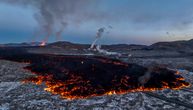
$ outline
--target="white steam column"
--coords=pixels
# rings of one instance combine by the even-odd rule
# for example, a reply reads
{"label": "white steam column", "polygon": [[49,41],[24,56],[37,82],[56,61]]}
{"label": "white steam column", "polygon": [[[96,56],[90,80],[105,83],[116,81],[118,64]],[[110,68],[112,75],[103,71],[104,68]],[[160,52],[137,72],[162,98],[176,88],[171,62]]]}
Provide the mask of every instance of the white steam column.
{"label": "white steam column", "polygon": [[96,43],[102,36],[105,30],[104,26],[103,28],[99,28],[96,34],[96,38],[91,45],[89,49],[92,50],[94,50]]}
{"label": "white steam column", "polygon": [[[114,55],[118,56],[116,55],[121,56],[121,54],[116,52],[108,52],[107,50],[101,49],[101,45],[97,44],[96,46],[97,41],[102,37],[105,32],[106,28],[104,27],[100,28],[99,28],[96,34],[96,38],[95,39],[91,45],[89,49],[90,50],[96,51],[102,54],[109,55]],[[110,26],[107,27],[110,29],[112,29],[112,27]],[[108,31],[107,33],[109,33]]]}

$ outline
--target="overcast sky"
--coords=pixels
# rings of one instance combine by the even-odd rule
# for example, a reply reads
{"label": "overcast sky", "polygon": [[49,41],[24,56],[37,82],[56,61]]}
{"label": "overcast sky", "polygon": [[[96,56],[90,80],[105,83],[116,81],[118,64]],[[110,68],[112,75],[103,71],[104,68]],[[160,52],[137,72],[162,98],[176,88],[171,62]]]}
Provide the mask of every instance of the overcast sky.
{"label": "overcast sky", "polygon": [[[54,17],[58,19],[53,21],[54,23],[53,30],[57,30],[60,25],[56,23],[61,17],[55,17],[61,14],[65,16],[65,23],[67,23],[63,31],[61,40],[82,43],[89,43],[95,38],[96,32],[99,28],[104,27],[112,26],[112,29],[107,29],[108,33],[105,33],[102,39],[101,38],[101,43],[110,44],[114,43],[143,44],[151,44],[158,41],[187,40],[193,38],[193,0],[92,0],[92,2],[88,2],[88,0],[80,0],[82,3],[74,3],[77,1],[67,0],[38,0],[43,1],[43,7],[47,9],[52,11]],[[5,2],[8,1],[15,1],[13,0],[0,0],[0,43],[16,42],[20,42],[41,41],[45,38],[44,34],[40,34],[37,38],[33,37],[41,30],[40,22],[33,16],[39,13],[40,9],[39,5],[36,5],[40,2],[32,3],[26,3],[22,4],[21,2],[26,0],[14,0],[19,3]],[[61,13],[55,14],[54,8],[56,11],[55,6],[59,9],[66,9]],[[52,32],[50,39],[49,37],[49,42],[53,42],[57,40]],[[61,4],[51,3],[56,1],[59,2],[61,1]],[[50,20],[48,16],[42,20]],[[44,3],[45,1],[48,3]]]}

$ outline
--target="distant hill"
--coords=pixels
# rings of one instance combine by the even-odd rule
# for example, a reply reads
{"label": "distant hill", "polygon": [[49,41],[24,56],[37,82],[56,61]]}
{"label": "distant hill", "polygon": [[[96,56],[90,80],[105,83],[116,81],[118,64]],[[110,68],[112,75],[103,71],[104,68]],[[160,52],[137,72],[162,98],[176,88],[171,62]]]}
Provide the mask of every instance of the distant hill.
{"label": "distant hill", "polygon": [[51,43],[47,45],[46,46],[46,47],[57,48],[71,49],[82,49],[89,48],[89,45],[87,44],[81,44],[73,43],[65,41],[61,41],[57,42]]}
{"label": "distant hill", "polygon": [[34,46],[38,46],[42,43],[38,42],[35,42],[31,43],[33,42],[28,43],[24,42],[25,43],[10,43],[4,44],[0,44],[0,47],[23,47]]}
{"label": "distant hill", "polygon": [[193,39],[189,40],[185,41],[187,40],[180,41],[166,42],[160,42],[153,44],[148,47],[149,49],[164,50],[172,50],[187,51],[193,51]]}
{"label": "distant hill", "polygon": [[[128,44],[118,44],[106,45],[102,45],[102,48],[108,50],[113,50],[118,52],[121,51],[139,50],[161,50],[176,51],[189,52],[193,52],[193,39],[189,40],[187,40],[168,42],[161,42],[155,43],[149,46],[144,45]],[[90,46],[90,44],[83,44],[73,43],[65,41],[58,41],[60,42],[49,43],[44,47],[49,48],[58,48],[74,50],[79,50],[88,49]],[[17,43],[1,44],[0,47],[17,47],[34,46],[38,46],[42,43],[38,42],[34,42],[36,43]]]}
{"label": "distant hill", "polygon": [[148,46],[143,45],[129,44],[114,44],[112,45],[103,45],[102,48],[110,50],[116,50],[117,52],[120,51],[124,51],[135,50],[139,50],[144,48]]}
{"label": "distant hill", "polygon": [[[72,49],[88,49],[90,46],[90,44],[78,44],[64,41],[60,41],[58,42],[52,43],[47,45],[46,47],[57,48]],[[104,49],[111,50],[121,50],[119,51],[124,50],[137,49],[141,49],[147,46],[143,45],[139,45],[131,44],[133,45],[125,44],[113,44],[111,45],[102,45],[103,50]]]}

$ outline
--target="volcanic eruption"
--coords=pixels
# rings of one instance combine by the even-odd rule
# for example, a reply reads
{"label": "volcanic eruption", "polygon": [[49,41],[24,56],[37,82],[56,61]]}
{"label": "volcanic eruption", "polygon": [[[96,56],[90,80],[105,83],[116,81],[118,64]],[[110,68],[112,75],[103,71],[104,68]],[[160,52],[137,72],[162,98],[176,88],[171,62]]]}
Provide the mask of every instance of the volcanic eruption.
{"label": "volcanic eruption", "polygon": [[38,54],[30,53],[26,52],[26,49],[16,48],[0,48],[0,59],[4,59],[12,61],[23,62],[27,62],[30,64],[24,68],[36,74],[36,77],[28,78],[22,82],[28,83],[26,82],[32,82],[38,84],[46,83],[45,90],[50,92],[54,94],[59,94],[62,98],[73,99],[82,98],[86,98],[96,96],[116,94],[122,94],[130,92],[145,91],[162,90],[167,88],[176,90],[181,88],[190,86],[190,84],[186,82],[184,78],[179,74],[175,71],[170,70],[166,68],[158,67],[148,68],[134,64],[130,64],[117,60],[104,57],[96,56],[87,56],[65,55],[42,54]]}

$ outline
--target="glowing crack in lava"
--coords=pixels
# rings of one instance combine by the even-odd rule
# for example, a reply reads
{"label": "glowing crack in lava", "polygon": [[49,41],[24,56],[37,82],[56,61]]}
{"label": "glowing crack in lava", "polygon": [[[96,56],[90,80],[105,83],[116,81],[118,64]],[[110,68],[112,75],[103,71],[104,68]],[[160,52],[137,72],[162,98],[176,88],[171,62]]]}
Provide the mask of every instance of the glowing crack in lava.
{"label": "glowing crack in lava", "polygon": [[[53,55],[37,54],[33,54],[25,52],[16,52],[12,51],[11,50],[12,54],[6,54],[6,52],[0,53],[1,58],[13,61],[22,62],[27,62],[30,64],[24,69],[30,70],[38,76],[24,80],[24,82],[32,82],[38,84],[46,83],[45,84],[47,87],[44,89],[54,94],[58,94],[62,96],[61,97],[69,99],[84,98],[95,96],[107,95],[116,94],[122,94],[130,92],[142,91],[146,91],[161,90],[168,88],[176,90],[181,88],[190,86],[190,84],[186,82],[183,77],[179,75],[176,71],[169,70],[165,68],[156,67],[150,71],[146,68],[135,64],[129,64],[116,60],[103,57],[91,56],[83,56],[61,55]],[[142,79],[146,73],[150,73],[151,77],[148,79]],[[147,81],[144,84],[140,83],[139,79]],[[8,51],[8,49],[5,50]]]}

